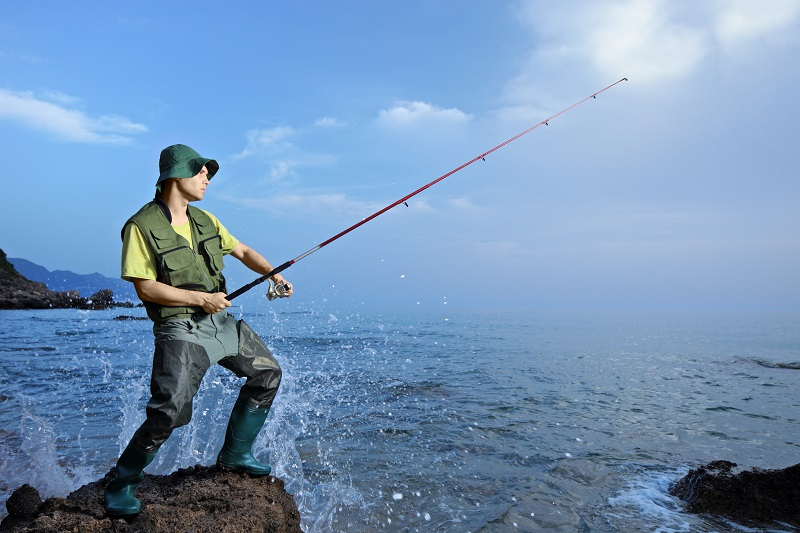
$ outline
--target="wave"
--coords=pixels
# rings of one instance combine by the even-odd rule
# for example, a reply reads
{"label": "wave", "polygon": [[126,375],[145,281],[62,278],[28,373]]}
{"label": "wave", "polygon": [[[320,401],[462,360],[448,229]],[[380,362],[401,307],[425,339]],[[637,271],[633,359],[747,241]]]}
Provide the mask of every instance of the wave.
{"label": "wave", "polygon": [[777,369],[800,370],[800,362],[788,362],[772,361],[764,359],[744,357],[738,357],[733,361],[739,363],[748,363],[767,368]]}
{"label": "wave", "polygon": [[783,369],[796,370],[800,370],[800,362],[787,363],[775,362],[763,360],[756,359],[752,361],[761,366],[769,368]]}

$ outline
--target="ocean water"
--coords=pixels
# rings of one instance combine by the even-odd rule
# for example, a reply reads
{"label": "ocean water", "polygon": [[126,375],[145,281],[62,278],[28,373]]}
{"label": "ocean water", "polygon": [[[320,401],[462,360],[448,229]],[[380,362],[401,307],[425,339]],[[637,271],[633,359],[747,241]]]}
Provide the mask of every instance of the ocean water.
{"label": "ocean water", "polygon": [[[256,447],[257,455],[268,459],[298,503],[305,532],[370,532],[652,531],[656,532],[793,531],[780,523],[766,530],[685,513],[667,489],[690,468],[721,458],[745,467],[784,468],[800,461],[800,314],[630,313],[436,310],[427,312],[299,309],[289,312],[235,308],[263,337],[284,367],[283,385]],[[16,487],[29,482],[45,496],[61,496],[107,473],[141,420],[147,399],[152,343],[148,320],[114,320],[120,314],[144,315],[141,309],[104,311],[0,311],[4,326],[0,336],[0,513],[5,516],[5,500]],[[207,374],[195,403],[193,421],[173,434],[147,471],[161,475],[196,463],[213,465],[240,382],[221,367]]]}

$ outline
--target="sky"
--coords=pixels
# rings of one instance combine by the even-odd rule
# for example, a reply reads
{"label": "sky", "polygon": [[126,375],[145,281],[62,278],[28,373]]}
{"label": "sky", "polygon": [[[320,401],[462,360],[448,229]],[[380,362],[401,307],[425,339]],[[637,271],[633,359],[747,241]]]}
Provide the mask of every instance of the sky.
{"label": "sky", "polygon": [[[593,1],[407,0],[321,2],[68,2],[54,1],[9,2],[0,13],[0,134],[3,165],[0,249],[51,269],[119,276],[120,228],[153,195],[161,149],[175,143],[187,144],[221,165],[199,207],[212,212],[238,238],[277,265],[287,261],[484,152],[623,78],[628,79],[480,160],[293,265],[284,275],[296,286],[293,299],[276,303],[286,309],[320,305],[392,308],[545,309],[800,311],[800,97],[800,0],[597,0]],[[226,270],[231,291],[257,277],[229,257]],[[260,287],[239,298],[242,305],[265,305]]]}

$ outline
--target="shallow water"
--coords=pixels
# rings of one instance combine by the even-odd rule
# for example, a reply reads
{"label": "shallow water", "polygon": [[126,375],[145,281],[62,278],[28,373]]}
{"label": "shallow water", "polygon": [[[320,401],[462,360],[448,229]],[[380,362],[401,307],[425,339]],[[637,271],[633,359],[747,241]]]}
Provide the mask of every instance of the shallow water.
{"label": "shallow water", "polygon": [[[302,513],[304,531],[759,531],[712,518],[686,515],[667,489],[691,467],[724,458],[745,467],[781,468],[800,462],[800,315],[639,313],[448,312],[391,313],[309,310],[258,314],[245,309],[247,320],[265,339],[284,367],[284,383],[256,448],[286,482]],[[105,474],[142,419],[148,388],[152,341],[149,322],[113,320],[129,310],[93,311],[0,311],[7,327],[0,335],[0,494],[3,500],[21,483],[31,483],[46,496],[62,495]],[[196,463],[213,464],[240,381],[223,369],[213,369],[206,378],[196,400],[192,424],[174,433],[147,471],[164,474]],[[791,531],[776,524],[774,531]]]}

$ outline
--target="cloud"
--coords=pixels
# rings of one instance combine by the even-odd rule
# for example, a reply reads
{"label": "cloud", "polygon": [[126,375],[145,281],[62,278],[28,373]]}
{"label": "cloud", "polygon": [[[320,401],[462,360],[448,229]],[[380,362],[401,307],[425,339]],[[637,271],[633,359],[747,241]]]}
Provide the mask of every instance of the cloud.
{"label": "cloud", "polygon": [[233,156],[234,161],[260,155],[270,155],[289,148],[293,145],[286,140],[295,134],[295,130],[290,127],[282,126],[269,129],[255,129],[251,130],[246,133],[246,146],[240,153]]}
{"label": "cloud", "polygon": [[475,204],[468,198],[463,197],[461,198],[456,198],[449,200],[448,204],[452,207],[459,210],[474,211],[478,211],[482,209]]}
{"label": "cloud", "polygon": [[379,110],[377,121],[380,125],[392,128],[405,128],[420,125],[434,125],[463,124],[469,122],[472,116],[456,108],[443,109],[424,102],[415,101],[411,102],[400,102],[391,108]]}
{"label": "cloud", "polygon": [[[298,177],[297,169],[304,167],[327,167],[335,164],[337,157],[331,154],[306,152],[291,140],[296,137],[300,137],[310,129],[306,127],[296,128],[288,126],[281,126],[272,128],[251,130],[246,133],[246,145],[241,152],[231,157],[235,161],[250,159],[255,160],[257,164],[266,163],[269,168],[267,174],[269,183],[275,183]],[[343,125],[334,118],[325,117],[316,121],[314,127],[333,127]]]}
{"label": "cloud", "polygon": [[[307,126],[297,128],[289,126],[278,126],[273,128],[253,129],[246,132],[246,146],[240,153],[233,156],[234,161],[251,157],[262,156],[272,157],[279,153],[285,153],[297,149],[290,139],[306,133],[311,128]],[[339,127],[345,125],[336,118],[325,116],[314,121],[313,126],[319,128]]]}
{"label": "cloud", "polygon": [[363,217],[383,207],[351,198],[342,193],[302,194],[273,194],[269,198],[235,197],[227,198],[231,201],[247,207],[263,210],[279,216],[289,215],[300,217],[311,215],[318,218],[323,213],[327,215],[347,215],[357,217]]}
{"label": "cloud", "polygon": [[[372,201],[354,198],[344,193],[335,192],[323,193],[284,193],[273,193],[266,197],[258,197],[251,195],[246,197],[229,195],[225,196],[225,200],[245,207],[262,210],[276,216],[304,217],[310,216],[318,219],[321,215],[338,217],[342,215],[353,218],[363,218],[379,211],[392,203],[384,199],[377,201]],[[418,212],[432,212],[437,210],[429,202],[426,198],[417,197],[408,200],[407,207]],[[481,209],[465,198],[459,198],[446,202],[449,207],[460,210],[475,211]],[[405,210],[406,206],[400,202],[390,211]]]}
{"label": "cloud", "polygon": [[274,161],[270,166],[270,177],[271,181],[281,181],[287,178],[297,176],[293,169],[297,166],[296,162],[286,160]]}
{"label": "cloud", "polygon": [[82,104],[82,99],[57,91],[46,91],[42,96],[41,100],[46,100],[65,107],[68,106],[76,106]]}
{"label": "cloud", "polygon": [[676,19],[663,2],[635,0],[624,4],[611,5],[597,13],[597,24],[587,32],[583,50],[600,71],[633,76],[640,82],[660,81],[687,75],[696,70],[710,49],[706,31]]}
{"label": "cloud", "polygon": [[[429,199],[422,197],[418,196],[408,200],[405,204],[411,209],[419,211],[428,212],[434,211],[434,207],[430,203]],[[405,208],[405,206],[402,207]]]}
{"label": "cloud", "polygon": [[326,116],[315,121],[314,125],[320,127],[334,127],[341,126],[344,124],[335,118]]}
{"label": "cloud", "polygon": [[791,27],[797,20],[800,13],[800,2],[796,0],[772,0],[768,3],[756,2],[749,0],[726,0],[718,3],[719,10],[713,23],[713,30],[716,38],[725,49],[729,49],[740,43],[745,43],[762,36],[780,33],[783,29]]}
{"label": "cloud", "polygon": [[626,76],[640,83],[657,83],[689,76],[698,70],[709,58],[718,54],[724,57],[738,44],[752,43],[757,39],[765,42],[795,33],[800,7],[798,0],[772,0],[768,2],[757,2],[750,0],[722,0],[702,2],[671,2],[667,0],[599,0],[590,4],[576,1],[565,1],[557,3],[524,2],[518,12],[520,21],[535,37],[530,61],[524,72],[509,86],[512,93],[543,72],[544,65],[563,69],[571,62],[586,63],[609,79]]}
{"label": "cloud", "polygon": [[52,93],[48,96],[51,101],[34,96],[32,92],[16,92],[0,89],[0,119],[19,123],[30,128],[46,132],[64,141],[82,143],[128,144],[133,141],[132,136],[147,131],[147,127],[116,115],[103,115],[96,117],[90,117],[83,112],[73,108],[78,99],[59,93]]}
{"label": "cloud", "polygon": [[[0,50],[0,59],[9,61],[33,64],[39,64],[43,62],[41,58],[30,52],[20,52],[5,50]],[[1,25],[0,29],[2,29]]]}

